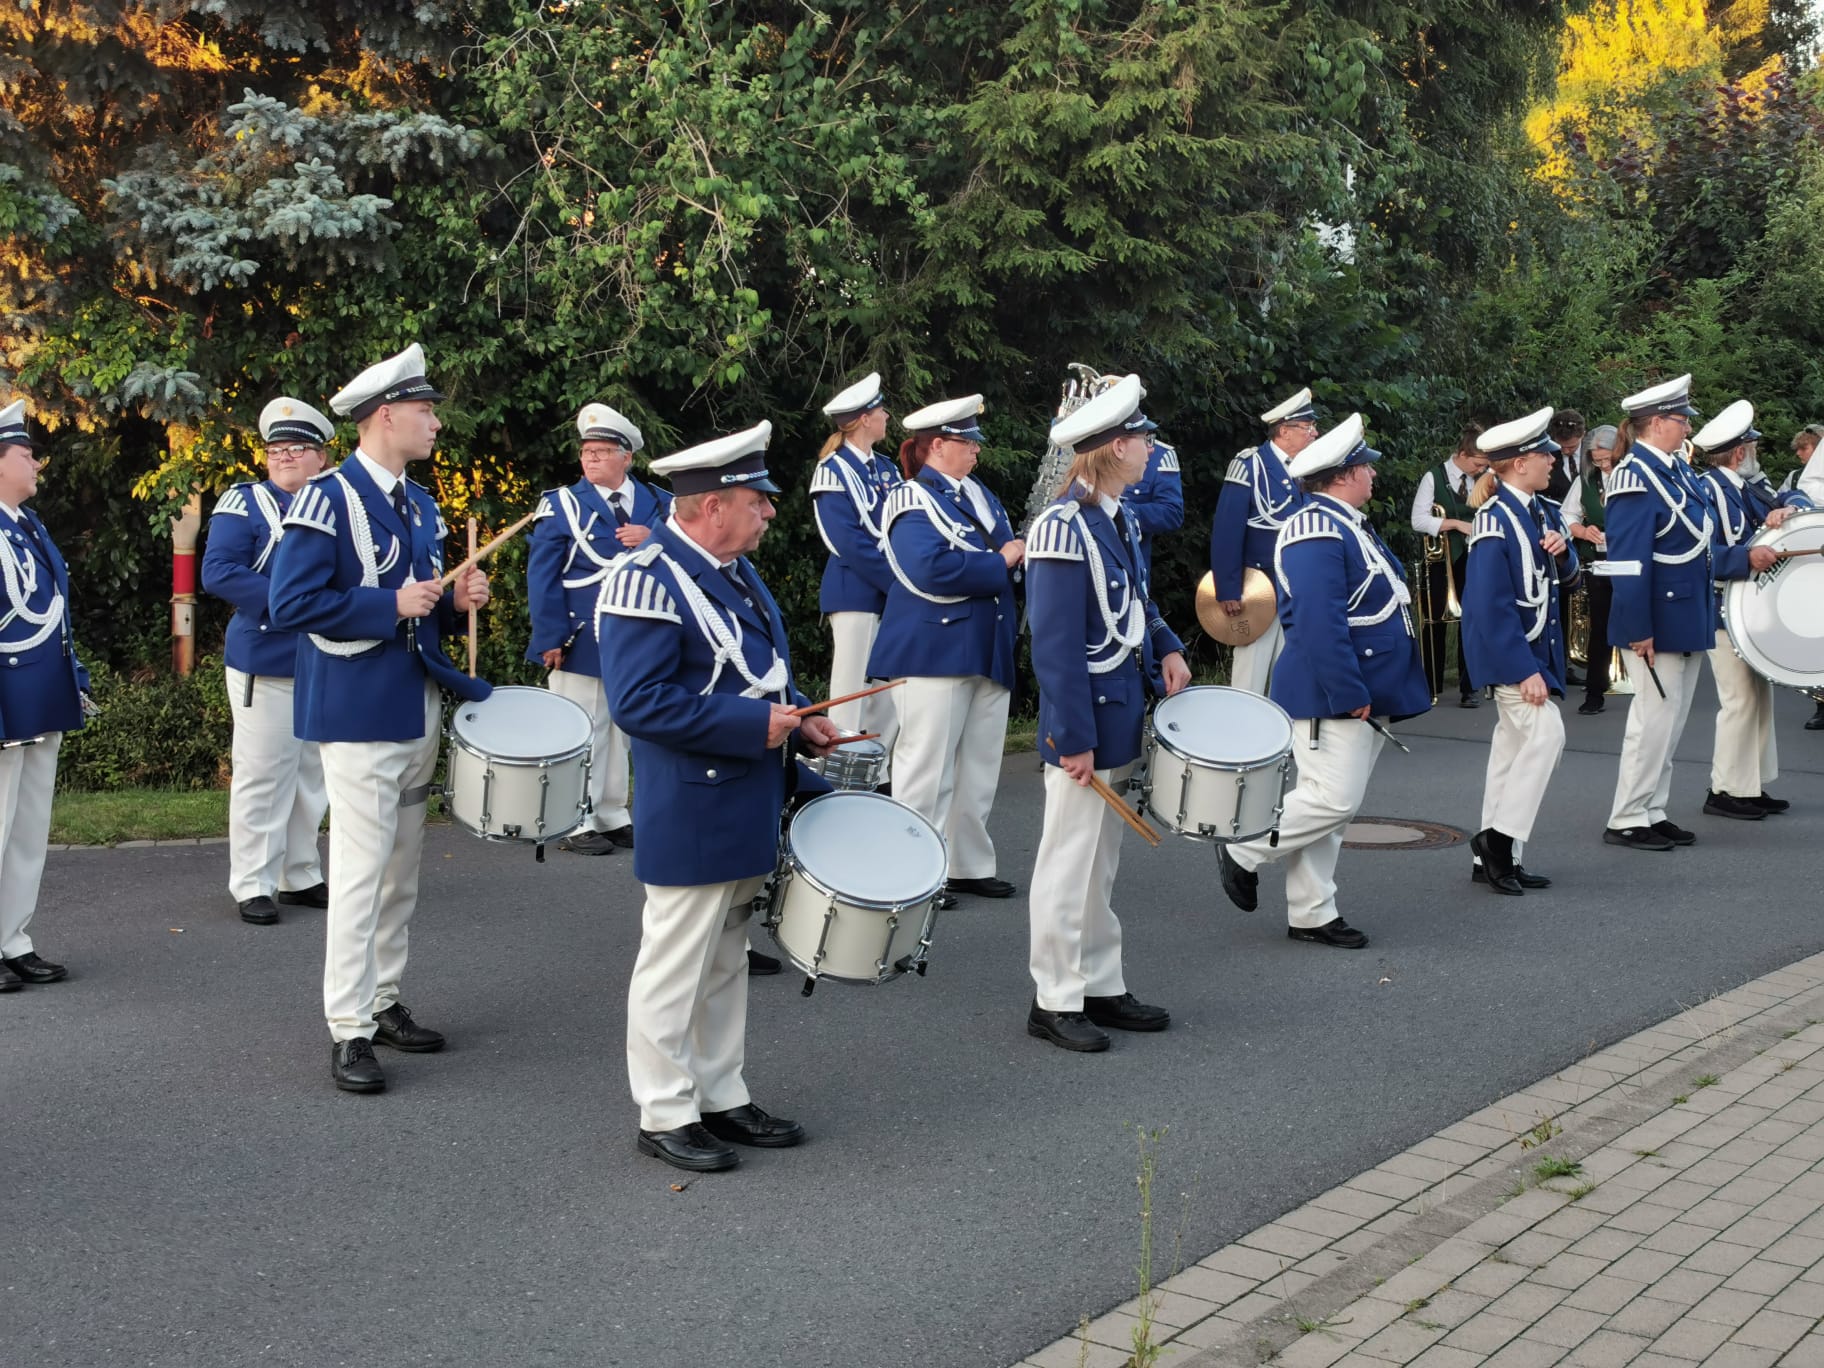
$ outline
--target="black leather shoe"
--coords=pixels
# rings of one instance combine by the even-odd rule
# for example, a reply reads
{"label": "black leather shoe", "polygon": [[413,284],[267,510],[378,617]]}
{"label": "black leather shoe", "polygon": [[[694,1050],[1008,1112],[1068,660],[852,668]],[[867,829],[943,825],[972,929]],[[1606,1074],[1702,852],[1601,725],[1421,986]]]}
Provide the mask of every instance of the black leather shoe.
{"label": "black leather shoe", "polygon": [[1764,793],[1747,800],[1761,808],[1766,813],[1782,813],[1788,811],[1791,806],[1789,801],[1775,797],[1770,794]]}
{"label": "black leather shoe", "polygon": [[619,847],[608,833],[590,830],[575,833],[559,840],[558,849],[565,852],[591,856],[601,856],[613,854]]}
{"label": "black leather shoe", "polygon": [[0,993],[16,991],[23,987],[23,981],[10,969],[0,962]]}
{"label": "black leather shoe", "polygon": [[1171,1023],[1167,1009],[1140,1003],[1131,992],[1117,996],[1086,996],[1084,1000],[1084,1013],[1093,1024],[1101,1028],[1146,1032],[1164,1031]]}
{"label": "black leather shoe", "polygon": [[402,1003],[397,1003],[376,1015],[376,1027],[375,1042],[405,1052],[434,1052],[442,1049],[446,1038],[440,1033],[417,1024]]}
{"label": "black leather shoe", "polygon": [[1581,715],[1594,715],[1605,712],[1605,707],[1601,700],[1593,703],[1587,702],[1579,706],[1577,712]]}
{"label": "black leather shoe", "polygon": [[1017,890],[1015,885],[997,877],[990,876],[981,878],[948,879],[945,886],[946,892],[953,894],[960,893],[995,899],[1003,899],[1013,897]]}
{"label": "black leather shoe", "polygon": [[1482,881],[1496,893],[1511,896],[1521,896],[1525,891],[1514,874],[1511,861],[1499,848],[1492,829],[1485,829],[1474,834],[1469,841],[1472,851],[1481,862]]}
{"label": "black leather shoe", "polygon": [[1650,827],[1641,826],[1623,829],[1607,828],[1603,834],[1603,843],[1648,851],[1667,851],[1673,848],[1673,842]]}
{"label": "black leather shoe", "polygon": [[374,1054],[371,1042],[364,1038],[358,1038],[337,1042],[332,1047],[332,1079],[339,1090],[361,1093],[381,1092],[386,1087],[384,1074]]}
{"label": "black leather shoe", "polygon": [[259,925],[270,925],[280,921],[280,915],[272,898],[261,895],[239,902],[238,909],[240,919],[250,924]]}
{"label": "black leather shoe", "polygon": [[291,891],[279,891],[276,895],[276,901],[282,905],[304,906],[319,909],[327,909],[329,902],[329,893],[326,883],[320,882],[306,889]]}
{"label": "black leather shoe", "polygon": [[779,959],[751,950],[747,951],[749,976],[767,976],[779,974],[783,968]]}
{"label": "black leather shoe", "polygon": [[[1514,868],[1514,877],[1523,889],[1541,889],[1551,887],[1553,882],[1551,878],[1529,872],[1523,866],[1516,864]],[[1472,883],[1483,884],[1488,883],[1488,876],[1482,865],[1476,863],[1472,868]]]}
{"label": "black leather shoe", "polygon": [[63,979],[68,975],[65,966],[44,960],[35,952],[28,952],[20,957],[0,958],[0,963],[24,983],[40,985],[55,982]]}
{"label": "black leather shoe", "polygon": [[693,1123],[671,1130],[654,1132],[638,1130],[636,1146],[640,1153],[653,1156],[674,1167],[699,1172],[728,1170],[738,1166],[739,1156],[733,1149],[719,1141],[700,1124]]}
{"label": "black leather shoe", "polygon": [[1665,819],[1651,824],[1651,830],[1671,842],[1676,846],[1690,846],[1695,844],[1697,840],[1696,834]]}
{"label": "black leather shoe", "polygon": [[605,833],[610,840],[619,848],[628,849],[634,849],[634,834],[631,825],[623,825],[623,826],[610,830]]}
{"label": "black leather shoe", "polygon": [[1465,709],[1474,709],[1480,707],[1480,701],[1474,694],[1464,694],[1460,696],[1458,707]]}
{"label": "black leather shoe", "polygon": [[1289,939],[1313,942],[1339,948],[1358,949],[1367,946],[1368,940],[1365,934],[1347,924],[1340,916],[1316,928],[1287,927]]}
{"label": "black leather shoe", "polygon": [[1110,1043],[1109,1035],[1089,1020],[1085,1012],[1052,1012],[1039,1008],[1035,1001],[1029,1010],[1027,1032],[1030,1036],[1045,1039],[1064,1049],[1077,1052],[1098,1052],[1108,1050]]}
{"label": "black leather shoe", "polygon": [[1767,814],[1767,810],[1751,799],[1742,798],[1710,791],[1706,795],[1702,810],[1705,814],[1740,820],[1761,821]]}
{"label": "black leather shoe", "polygon": [[1821,702],[1813,716],[1804,724],[1804,729],[1813,731],[1824,730],[1824,702]]}
{"label": "black leather shoe", "polygon": [[1222,888],[1231,902],[1242,911],[1256,911],[1258,904],[1258,874],[1244,869],[1235,861],[1224,846],[1218,844],[1217,851]]}
{"label": "black leather shoe", "polygon": [[956,908],[959,904],[959,900],[954,894],[947,892],[940,892],[935,899],[935,909],[941,911],[947,911]]}
{"label": "black leather shoe", "polygon": [[803,1125],[793,1120],[772,1116],[756,1105],[750,1104],[720,1112],[704,1112],[701,1119],[702,1128],[720,1141],[764,1148],[782,1148],[795,1146],[807,1139]]}

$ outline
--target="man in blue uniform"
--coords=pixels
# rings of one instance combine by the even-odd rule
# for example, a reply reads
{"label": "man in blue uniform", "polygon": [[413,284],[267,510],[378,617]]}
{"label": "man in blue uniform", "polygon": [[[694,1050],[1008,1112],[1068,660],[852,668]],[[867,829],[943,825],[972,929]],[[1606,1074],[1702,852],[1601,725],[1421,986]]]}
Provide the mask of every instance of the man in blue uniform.
{"label": "man in blue uniform", "polygon": [[332,1043],[332,1079],[343,1091],[378,1092],[386,1085],[371,1042],[418,1053],[441,1049],[445,1037],[415,1022],[399,996],[418,889],[423,820],[438,751],[442,687],[470,702],[489,696],[490,686],[457,670],[442,649],[440,637],[457,631],[458,615],[488,602],[487,577],[476,567],[458,576],[449,592],[441,584],[446,526],[431,494],[405,477],[408,464],[432,456],[440,426],[432,406],[443,397],[425,377],[422,348],[416,345],[363,371],[331,399],[331,409],[357,423],[360,445],[340,466],[308,483],[291,505],[274,563],[270,602],[273,626],[304,634],[298,653],[294,718],[298,737],[319,743],[331,811],[324,1001]]}
{"label": "man in blue uniform", "polygon": [[243,921],[261,926],[279,921],[278,903],[323,908],[329,903],[319,850],[319,830],[327,804],[318,746],[295,736],[293,720],[297,635],[273,628],[269,612],[271,560],[283,534],[283,517],[306,482],[321,472],[334,425],[311,405],[283,396],[267,404],[258,419],[268,471],[267,479],[233,485],[215,503],[201,568],[203,589],[235,605],[224,643],[226,686],[233,717],[229,889]]}
{"label": "man in blue uniform", "polygon": [[[1307,387],[1260,416],[1268,436],[1256,449],[1239,451],[1230,463],[1212,521],[1210,552],[1211,572],[1220,609],[1231,618],[1243,613],[1243,575],[1249,567],[1272,577],[1274,548],[1281,528],[1305,500],[1287,465],[1311,443],[1318,433],[1317,413]],[[1267,695],[1273,669],[1285,645],[1280,620],[1276,616],[1256,641],[1235,648],[1230,679],[1232,686]]]}
{"label": "man in blue uniform", "polygon": [[651,467],[671,482],[672,519],[615,566],[601,588],[598,628],[602,674],[611,712],[632,740],[635,768],[636,875],[646,887],[641,945],[628,990],[627,1058],[631,1091],[640,1113],[636,1148],[678,1168],[706,1171],[735,1167],[733,1143],[785,1148],[803,1141],[804,1128],[753,1105],[743,1074],[747,981],[745,956],[751,902],[775,867],[781,814],[797,770],[789,743],[796,736],[810,754],[826,754],[838,731],[826,718],[793,715],[810,701],[792,684],[785,624],[747,554],[756,548],[774,511],[764,456],[772,425],[763,421],[751,429],[676,453]]}
{"label": "man in blue uniform", "polygon": [[63,734],[81,728],[87,711],[88,674],[75,654],[68,600],[70,589],[67,567],[42,522],[25,505],[38,488],[38,445],[27,428],[22,400],[0,409],[0,593],[4,598],[0,642],[0,993],[64,979],[66,968],[39,957],[30,934],[47,850],[57,758]]}
{"label": "man in blue uniform", "polygon": [[1123,508],[1134,523],[1141,561],[1150,581],[1154,537],[1181,529],[1184,519],[1184,501],[1179,452],[1153,433],[1148,435],[1148,449],[1145,471],[1141,479],[1120,496]]}
{"label": "man in blue uniform", "polygon": [[[1217,848],[1224,890],[1236,905],[1250,911],[1257,905],[1258,868],[1275,859],[1287,859],[1286,895],[1289,938],[1340,948],[1362,948],[1368,937],[1342,919],[1336,904],[1335,871],[1345,828],[1359,809],[1384,739],[1378,720],[1398,720],[1429,711],[1430,699],[1409,604],[1410,596],[1399,562],[1366,521],[1362,511],[1370,501],[1379,452],[1365,445],[1361,415],[1355,414],[1305,448],[1289,469],[1309,497],[1281,530],[1275,557],[1285,649],[1270,695],[1295,721],[1308,724],[1310,745],[1297,744],[1298,783],[1286,797],[1276,848],[1266,839]],[[1301,743],[1306,727],[1294,727]]]}
{"label": "man in blue uniform", "polygon": [[625,736],[612,719],[600,680],[600,655],[593,635],[596,604],[602,582],[622,554],[641,545],[666,518],[671,496],[629,476],[632,458],[644,445],[639,427],[607,404],[591,403],[578,413],[582,478],[571,486],[545,492],[530,534],[527,563],[527,592],[532,632],[526,659],[548,668],[547,688],[581,706],[591,716],[593,728],[589,785],[592,811],[586,827],[559,841],[560,850],[602,856],[635,844],[629,806],[629,761]]}

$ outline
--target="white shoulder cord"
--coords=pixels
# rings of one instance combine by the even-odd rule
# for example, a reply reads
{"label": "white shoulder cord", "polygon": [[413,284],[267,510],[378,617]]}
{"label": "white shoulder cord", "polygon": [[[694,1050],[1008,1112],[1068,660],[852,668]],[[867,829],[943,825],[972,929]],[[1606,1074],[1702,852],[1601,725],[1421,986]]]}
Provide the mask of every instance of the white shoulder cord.
{"label": "white shoulder cord", "polygon": [[669,568],[678,588],[696,620],[699,630],[714,650],[714,666],[708,682],[700,692],[702,696],[711,693],[726,663],[731,664],[749,686],[739,695],[746,698],[758,698],[768,694],[777,694],[782,702],[787,701],[788,669],[775,648],[772,664],[764,676],[756,676],[747,664],[742,646],[742,631],[738,620],[725,619],[681,565],[662,550],[658,556]]}
{"label": "white shoulder cord", "polygon": [[873,515],[874,508],[884,503],[884,496],[877,495],[872,484],[863,484],[859,474],[849,462],[842,459],[842,451],[847,449],[846,445],[831,455],[837,467],[837,474],[844,484],[853,503],[862,526],[877,543],[884,534],[884,527],[876,525]]}
{"label": "white shoulder cord", "polygon": [[[378,587],[381,567],[378,562],[371,526],[359,496],[345,476],[338,472],[332,472],[333,478],[342,486],[351,540],[362,570],[361,587]],[[360,654],[382,644],[381,639],[343,641],[331,639],[316,633],[310,633],[309,638],[316,647],[327,654],[345,658]],[[396,541],[386,568],[390,568],[399,555]],[[408,570],[407,584],[415,582]]]}
{"label": "white shoulder cord", "polygon": [[1674,519],[1655,531],[1655,540],[1668,535],[1675,525],[1682,525],[1695,543],[1688,552],[1676,555],[1655,552],[1653,558],[1656,563],[1670,565],[1685,564],[1708,550],[1713,524],[1706,506],[1700,528],[1687,517],[1684,510],[1692,498],[1681,490],[1676,501],[1658,471],[1651,468],[1651,462],[1636,460],[1637,474],[1651,486],[1672,513]]}
{"label": "white shoulder cord", "polygon": [[[1091,658],[1087,667],[1092,674],[1107,673],[1118,667],[1128,651],[1138,646],[1143,637],[1146,623],[1141,604],[1141,585],[1137,582],[1130,586],[1129,600],[1124,615],[1127,620],[1125,627],[1111,607],[1105,570],[1105,564],[1096,541],[1083,519],[1081,505],[1075,505],[1063,515],[1073,523],[1084,548],[1086,567],[1095,591],[1097,605],[1106,633],[1100,642],[1086,645],[1086,652]],[[1119,645],[1120,650],[1103,660],[1094,659],[1112,643]]]}
{"label": "white shoulder cord", "polygon": [[1254,455],[1254,470],[1253,485],[1257,514],[1248,519],[1248,525],[1260,530],[1278,530],[1285,520],[1281,515],[1292,501],[1292,495],[1274,504],[1264,462],[1256,449]]}
{"label": "white shoulder cord", "polygon": [[928,491],[916,481],[906,481],[895,493],[895,498],[907,501],[905,506],[889,509],[884,519],[880,537],[880,545],[895,576],[904,587],[920,598],[936,604],[953,604],[967,601],[967,595],[944,596],[927,592],[914,583],[898,562],[888,532],[893,520],[908,509],[911,502],[917,502],[941,537],[952,547],[961,551],[978,554],[984,549],[971,544],[960,530],[960,525],[939,514]]}
{"label": "white shoulder cord", "polygon": [[1731,523],[1728,495],[1724,485],[1726,477],[1714,471],[1706,472],[1704,477],[1716,490],[1721,518],[1721,529],[1725,538],[1725,544],[1730,547],[1737,546],[1747,529],[1748,519],[1745,511],[1739,527]]}
{"label": "white shoulder cord", "polygon": [[269,531],[269,540],[251,567],[255,573],[263,573],[266,565],[283,534],[283,515],[270,491],[260,482],[255,482],[248,487]]}
{"label": "white shoulder cord", "polygon": [[[1378,612],[1361,616],[1349,615],[1347,621],[1351,627],[1377,625],[1389,619],[1397,611],[1405,615],[1405,606],[1410,599],[1410,591],[1360,524],[1352,520],[1347,523],[1364,557],[1369,575],[1353,592],[1347,606],[1351,610],[1358,608],[1377,578],[1385,580],[1390,590],[1389,602]],[[1406,625],[1411,635],[1409,620]]]}
{"label": "white shoulder cord", "polygon": [[[587,536],[588,529],[581,526],[579,522],[581,513],[580,504],[571,490],[567,487],[555,491],[572,535],[572,548],[566,560],[565,571],[569,570],[579,550],[598,566],[594,572],[580,577],[563,579],[563,587],[567,589],[582,588],[597,584],[605,578],[615,563],[615,558],[605,558],[595,551]],[[591,513],[591,527],[597,515]]]}
{"label": "white shoulder cord", "polygon": [[42,614],[34,612],[27,606],[30,595],[37,589],[37,567],[29,552],[24,553],[22,566],[8,546],[0,555],[0,571],[3,575],[5,589],[11,608],[4,618],[0,618],[0,631],[19,619],[31,624],[36,630],[27,637],[11,641],[0,641],[0,649],[11,651],[29,650],[39,645],[61,626],[64,616],[64,602],[62,594],[55,591]]}
{"label": "white shoulder cord", "polygon": [[1522,560],[1522,572],[1526,587],[1515,606],[1532,613],[1533,623],[1524,636],[1529,643],[1538,640],[1546,625],[1551,592],[1548,577],[1543,566],[1534,558],[1530,521],[1525,525],[1511,508],[1497,499],[1495,503],[1498,512],[1504,515],[1513,533],[1512,540],[1518,545]]}

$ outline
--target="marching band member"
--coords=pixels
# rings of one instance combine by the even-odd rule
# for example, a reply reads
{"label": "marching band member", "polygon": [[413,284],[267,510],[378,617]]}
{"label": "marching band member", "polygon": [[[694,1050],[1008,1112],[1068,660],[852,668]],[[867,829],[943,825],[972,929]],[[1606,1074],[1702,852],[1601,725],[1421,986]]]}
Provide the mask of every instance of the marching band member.
{"label": "marching band member", "polygon": [[[1573,541],[1582,543],[1582,558],[1589,564],[1606,557],[1605,519],[1608,475],[1617,460],[1618,428],[1605,424],[1591,430],[1584,466],[1569,487],[1561,510]],[[1604,712],[1604,697],[1610,685],[1610,648],[1608,642],[1612,587],[1606,576],[1588,572],[1582,582],[1590,616],[1583,703],[1577,709],[1582,716]]]}
{"label": "marching band member", "polygon": [[1132,485],[1120,496],[1123,508],[1136,524],[1141,564],[1150,580],[1154,536],[1179,530],[1184,522],[1184,499],[1179,455],[1175,447],[1163,441],[1155,433],[1150,435],[1145,470],[1140,480]]}
{"label": "marching band member", "polygon": [[1121,960],[1121,928],[1110,904],[1125,823],[1090,787],[1092,773],[1121,793],[1139,754],[1148,692],[1174,694],[1190,681],[1181,646],[1150,601],[1146,566],[1122,492],[1145,474],[1152,423],[1138,408],[1145,392],[1138,377],[1129,375],[1054,425],[1050,440],[1074,454],[1062,495],[1036,518],[1029,539],[1028,599],[1035,668],[1040,690],[1039,749],[1045,768],[1045,814],[1029,902],[1031,973],[1036,987],[1026,1031],[1071,1051],[1101,1051],[1110,1045],[1104,1028],[1156,1032],[1170,1025],[1167,1010],[1141,1003],[1126,989]]}
{"label": "marching band member", "polygon": [[278,903],[323,908],[329,904],[319,848],[319,829],[328,804],[317,743],[297,739],[293,721],[297,636],[273,627],[269,609],[271,560],[283,534],[282,519],[306,481],[320,473],[335,425],[311,405],[283,396],[268,403],[258,418],[268,472],[266,480],[234,484],[217,501],[209,525],[202,565],[203,589],[235,605],[225,638],[225,677],[233,719],[230,803],[230,891],[242,920],[258,926],[279,921]]}
{"label": "marching band member", "polygon": [[747,988],[745,955],[752,900],[775,867],[780,821],[794,769],[788,740],[796,731],[813,754],[826,754],[838,731],[825,717],[797,718],[791,709],[810,703],[793,685],[785,627],[776,605],[749,559],[774,512],[765,455],[772,424],[763,421],[751,429],[678,452],[652,465],[673,487],[672,516],[645,544],[618,562],[601,588],[598,629],[602,674],[610,711],[631,738],[637,774],[635,875],[646,887],[641,944],[628,991],[627,1058],[631,1092],[640,1110],[637,1149],[676,1167],[702,1171],[732,1168],[739,1158],[728,1142],[767,1147],[790,1147],[804,1140],[804,1127],[754,1106],[743,1076]]}
{"label": "marching band member", "polygon": [[[1488,469],[1476,446],[1483,427],[1472,422],[1461,429],[1456,450],[1448,460],[1429,470],[1420,478],[1411,507],[1409,524],[1424,537],[1444,539],[1444,557],[1424,567],[1431,580],[1428,600],[1434,605],[1447,602],[1447,577],[1461,587],[1467,553],[1467,538],[1472,529],[1474,514],[1469,498],[1477,479]],[[1447,623],[1441,616],[1423,625],[1427,640],[1424,658],[1433,703],[1441,696],[1445,678]],[[1459,708],[1479,707],[1466,661],[1464,644],[1459,630],[1457,655]],[[1443,517],[1432,511],[1435,506],[1443,509]]]}
{"label": "marching band member", "polygon": [[[1792,439],[1791,448],[1799,465],[1781,486],[1781,493],[1800,492],[1808,498],[1813,506],[1824,507],[1824,451],[1819,447],[1824,435],[1824,424],[1812,423],[1802,428]],[[1804,729],[1813,731],[1824,730],[1824,691],[1813,691],[1812,695],[1816,703],[1813,716],[1805,722]]]}
{"label": "marching band member", "polygon": [[1342,948],[1362,948],[1368,937],[1343,919],[1336,907],[1335,871],[1345,828],[1359,809],[1384,739],[1377,719],[1399,720],[1429,711],[1430,700],[1401,565],[1361,512],[1372,496],[1378,452],[1365,444],[1361,415],[1355,414],[1306,447],[1289,469],[1307,493],[1306,505],[1282,528],[1274,559],[1286,645],[1281,667],[1274,674],[1271,696],[1294,720],[1309,720],[1311,748],[1297,747],[1298,784],[1285,798],[1276,847],[1266,838],[1218,847],[1222,884],[1232,903],[1250,912],[1258,905],[1258,868],[1276,859],[1287,859],[1286,892],[1289,938]]}
{"label": "marching band member", "polygon": [[[889,417],[877,372],[837,393],[822,409],[836,428],[822,446],[810,488],[818,532],[829,552],[820,587],[820,610],[827,616],[833,640],[829,696],[839,697],[865,689],[870,655],[894,578],[881,546],[886,501],[902,480],[897,467],[873,449],[885,439]],[[881,694],[833,708],[828,716],[843,731],[877,733],[890,758],[898,728],[892,697]]]}
{"label": "marching band member", "polygon": [[[1790,808],[1789,802],[1766,793],[1765,784],[1778,776],[1771,682],[1752,671],[1737,654],[1718,617],[1715,623],[1713,645],[1708,653],[1719,696],[1710,783],[1703,810],[1706,814],[1753,821]],[[1744,578],[1772,567],[1777,558],[1772,548],[1746,546],[1762,526],[1777,528],[1788,518],[1792,507],[1776,507],[1739,473],[1761,435],[1753,426],[1754,406],[1739,399],[1723,410],[1692,438],[1707,467],[1698,478],[1707,485],[1716,516],[1716,540],[1711,553],[1718,584],[1714,607],[1721,609],[1721,581]],[[1797,507],[1810,506],[1804,495],[1797,495]]]}
{"label": "marching band member", "polygon": [[1674,755],[1694,697],[1699,667],[1694,655],[1714,647],[1715,610],[1710,556],[1714,525],[1702,482],[1678,455],[1697,411],[1689,405],[1689,374],[1623,399],[1635,440],[1609,477],[1606,512],[1607,570],[1612,579],[1610,643],[1623,649],[1633,690],[1605,842],[1638,850],[1662,851],[1696,842],[1696,836],[1666,819]]}
{"label": "marching band member", "polygon": [[1018,619],[1012,575],[1023,559],[1025,543],[1013,535],[1006,513],[995,496],[971,476],[982,444],[980,394],[923,407],[901,421],[912,435],[900,448],[907,479],[888,499],[883,524],[883,547],[895,578],[867,670],[873,678],[907,678],[895,694],[900,728],[894,753],[895,797],[928,819],[947,839],[950,872],[945,898],[965,892],[993,898],[1011,897],[1016,886],[996,876],[996,855],[985,824],[998,786],[1015,666]]}
{"label": "marching band member", "polygon": [[0,409],[0,592],[4,592],[6,612],[0,630],[0,780],[0,993],[18,990],[25,984],[47,984],[66,978],[66,967],[41,958],[28,931],[35,912],[47,850],[57,761],[63,733],[80,729],[91,708],[87,698],[88,674],[75,653],[68,599],[70,589],[67,567],[41,520],[23,505],[37,493],[40,465],[20,400]]}
{"label": "marching band member", "polygon": [[[1231,618],[1243,613],[1243,576],[1248,567],[1272,575],[1274,548],[1281,527],[1305,501],[1287,466],[1317,437],[1318,423],[1310,389],[1304,388],[1260,417],[1267,430],[1267,437],[1255,450],[1236,453],[1219,491],[1211,528],[1210,567],[1220,608]],[[1230,684],[1257,694],[1267,694],[1274,665],[1284,648],[1282,629],[1277,615],[1257,641],[1234,648]]]}
{"label": "marching band member", "polygon": [[1462,625],[1465,654],[1474,678],[1493,684],[1498,714],[1487,767],[1480,829],[1470,841],[1477,862],[1471,876],[1502,895],[1551,886],[1549,877],[1528,873],[1520,863],[1520,849],[1528,839],[1564,745],[1564,722],[1551,697],[1565,694],[1566,650],[1559,610],[1559,588],[1572,589],[1581,573],[1557,506],[1544,496],[1560,447],[1547,431],[1554,410],[1547,408],[1521,419],[1487,429],[1476,444],[1492,465],[1471,496],[1477,508],[1466,568]]}
{"label": "marching band member", "polygon": [[445,656],[439,638],[457,630],[458,615],[489,601],[487,578],[473,567],[443,591],[445,523],[431,494],[405,477],[408,463],[431,457],[441,425],[433,408],[443,397],[426,378],[422,348],[417,343],[361,372],[330,400],[332,411],[356,422],[360,444],[340,466],[310,481],[291,504],[273,562],[270,613],[275,628],[306,634],[299,644],[294,714],[296,736],[319,744],[331,812],[323,1004],[332,1040],[332,1080],[346,1092],[379,1092],[386,1084],[371,1042],[414,1053],[441,1049],[445,1037],[416,1023],[399,997],[419,879],[423,822],[438,751],[441,716],[440,685],[466,701],[487,698],[491,686],[462,672]]}
{"label": "marching band member", "polygon": [[631,459],[644,445],[639,427],[607,404],[590,403],[577,416],[581,478],[571,486],[545,492],[530,532],[527,556],[527,596],[532,628],[526,660],[547,667],[547,689],[582,706],[593,722],[588,791],[592,809],[587,826],[558,842],[558,849],[596,857],[635,845],[629,806],[629,763],[625,736],[609,714],[600,677],[600,656],[592,636],[600,585],[619,557],[642,544],[667,515],[671,496],[630,476]]}

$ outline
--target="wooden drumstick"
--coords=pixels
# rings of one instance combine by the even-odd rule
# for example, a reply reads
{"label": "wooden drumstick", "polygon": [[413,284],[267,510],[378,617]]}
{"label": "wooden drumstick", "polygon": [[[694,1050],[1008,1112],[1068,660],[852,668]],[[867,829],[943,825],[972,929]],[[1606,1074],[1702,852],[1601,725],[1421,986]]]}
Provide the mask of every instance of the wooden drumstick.
{"label": "wooden drumstick", "polygon": [[906,681],[902,678],[882,685],[815,703],[793,710],[792,715],[801,717],[824,711],[832,707],[871,696],[899,686]]}
{"label": "wooden drumstick", "polygon": [[[1092,768],[1090,772],[1090,787],[1112,808],[1117,812],[1130,827],[1153,847],[1159,847],[1162,838],[1153,828],[1134,812]],[[1055,743],[1048,734],[1045,742],[1055,750]]]}
{"label": "wooden drumstick", "polygon": [[[468,611],[468,672],[471,679],[477,675],[478,641],[477,637],[478,617],[478,609],[472,605]],[[467,552],[469,561],[475,560],[478,538],[478,521],[473,515],[467,519]]]}
{"label": "wooden drumstick", "polygon": [[477,551],[471,554],[462,564],[445,574],[440,582],[441,588],[450,588],[458,578],[477,566],[528,525],[538,515],[536,508],[495,537]]}

